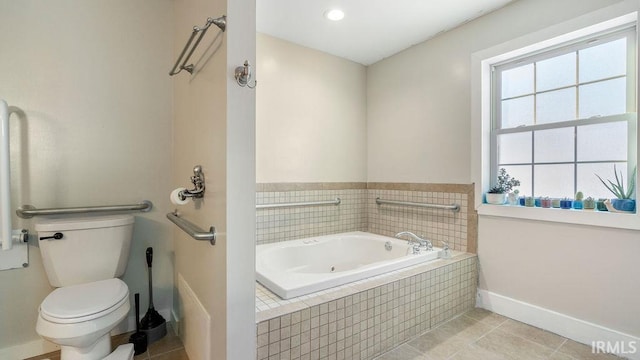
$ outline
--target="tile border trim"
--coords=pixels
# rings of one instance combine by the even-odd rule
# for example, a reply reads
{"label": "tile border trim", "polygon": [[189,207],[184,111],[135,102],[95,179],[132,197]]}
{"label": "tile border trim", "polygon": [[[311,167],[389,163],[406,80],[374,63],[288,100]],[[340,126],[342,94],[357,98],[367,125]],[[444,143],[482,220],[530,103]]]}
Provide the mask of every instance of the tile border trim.
{"label": "tile border trim", "polygon": [[360,189],[364,190],[367,189],[367,182],[309,182],[307,183],[256,183],[256,192],[271,192],[294,191],[328,190],[345,190]]}

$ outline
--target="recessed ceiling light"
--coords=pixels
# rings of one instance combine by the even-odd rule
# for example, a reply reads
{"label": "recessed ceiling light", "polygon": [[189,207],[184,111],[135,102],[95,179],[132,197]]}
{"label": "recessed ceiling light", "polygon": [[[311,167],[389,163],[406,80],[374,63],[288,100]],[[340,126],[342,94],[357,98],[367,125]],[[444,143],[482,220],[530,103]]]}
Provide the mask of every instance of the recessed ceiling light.
{"label": "recessed ceiling light", "polygon": [[343,11],[338,9],[332,9],[325,12],[324,15],[327,19],[334,21],[338,21],[343,19],[345,15]]}

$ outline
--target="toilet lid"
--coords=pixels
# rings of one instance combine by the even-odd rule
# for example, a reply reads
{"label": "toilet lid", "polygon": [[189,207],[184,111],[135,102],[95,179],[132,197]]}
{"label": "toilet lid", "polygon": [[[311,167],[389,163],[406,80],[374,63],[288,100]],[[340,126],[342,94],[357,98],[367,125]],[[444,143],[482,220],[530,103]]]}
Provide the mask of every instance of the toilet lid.
{"label": "toilet lid", "polygon": [[40,306],[40,310],[41,316],[47,320],[58,323],[73,323],[95,319],[109,313],[118,307],[124,302],[128,301],[128,287],[122,280],[115,278],[84,284],[82,284],[59,288],[55,290],[47,296]]}

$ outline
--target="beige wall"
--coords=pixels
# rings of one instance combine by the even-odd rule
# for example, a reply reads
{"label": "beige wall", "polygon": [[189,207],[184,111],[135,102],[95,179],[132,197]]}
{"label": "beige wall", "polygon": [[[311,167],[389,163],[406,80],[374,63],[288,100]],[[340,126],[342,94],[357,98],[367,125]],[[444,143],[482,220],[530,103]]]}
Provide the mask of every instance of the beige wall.
{"label": "beige wall", "polygon": [[[471,182],[470,114],[471,102],[470,54],[619,2],[610,0],[569,0],[560,2],[549,0],[520,0],[499,10],[368,67],[368,181]],[[635,259],[640,247],[638,232],[595,227],[517,220],[480,216],[478,246],[480,265],[480,288],[636,336],[640,335],[640,314],[637,310],[640,293],[638,282],[640,267]]]}
{"label": "beige wall", "polygon": [[481,216],[479,229],[480,280],[479,287],[501,295],[529,303],[632,335],[640,337],[640,317],[637,307],[640,302],[640,267],[636,258],[640,251],[638,231],[612,229],[577,225],[562,225],[544,222],[512,220]]}
{"label": "beige wall", "polygon": [[469,183],[471,163],[469,118],[470,100],[470,57],[472,53],[604,6],[618,2],[613,0],[562,1],[544,0],[520,0],[506,7],[372,65],[367,68],[368,182],[384,182]]}
{"label": "beige wall", "polygon": [[[137,213],[131,257],[124,277],[131,293],[141,292],[143,307],[147,307],[147,277],[144,252],[147,246],[154,246],[155,307],[167,312],[172,304],[172,274],[170,229],[163,217],[169,208],[166,200],[170,185],[170,158],[171,90],[167,70],[172,60],[171,47],[172,27],[171,0],[147,0],[131,2],[126,0],[90,1],[65,0],[53,2],[0,0],[0,42],[2,49],[0,60],[0,97],[26,112],[26,120],[12,116],[13,208],[27,203],[41,208],[134,203],[148,198],[156,205],[151,213]],[[0,350],[40,339],[35,331],[38,306],[51,289],[46,279],[36,241],[30,245],[30,264],[28,268],[0,272]],[[33,231],[33,222],[14,219],[14,226],[24,226]]]}
{"label": "beige wall", "polygon": [[[174,237],[176,278],[183,278],[193,293],[193,300],[202,304],[202,309],[193,310],[183,301],[177,305],[182,339],[189,357],[194,360],[223,359],[255,359],[255,270],[254,246],[255,224],[255,90],[239,87],[232,76],[234,68],[247,60],[255,64],[255,4],[247,0],[223,1],[189,0],[175,3],[176,18],[174,54],[180,54],[194,24],[202,26],[207,18],[228,14],[229,25],[225,34],[213,25],[205,36],[191,59],[196,66],[193,76],[185,71],[173,76],[174,113],[173,186],[187,186],[194,165],[202,165],[206,178],[206,192],[204,198],[179,207],[181,216],[204,229],[215,226],[218,236],[214,247],[207,241],[196,241],[175,226]],[[178,300],[188,300],[188,294],[178,291]],[[210,317],[210,323],[202,322],[206,317]]]}
{"label": "beige wall", "polygon": [[284,182],[335,182],[366,181],[366,72],[364,66],[347,60],[262,34],[257,34],[257,77],[259,85],[257,89],[257,115],[256,122],[257,140],[257,183]]}

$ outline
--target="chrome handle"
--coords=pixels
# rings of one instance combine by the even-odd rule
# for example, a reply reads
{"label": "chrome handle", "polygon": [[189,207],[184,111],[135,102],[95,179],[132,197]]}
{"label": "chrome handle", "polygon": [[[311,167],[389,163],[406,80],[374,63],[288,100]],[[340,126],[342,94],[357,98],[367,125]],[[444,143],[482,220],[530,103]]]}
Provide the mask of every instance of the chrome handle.
{"label": "chrome handle", "polygon": [[420,244],[414,244],[412,247],[412,253],[415,254],[420,254],[421,250],[420,248]]}

